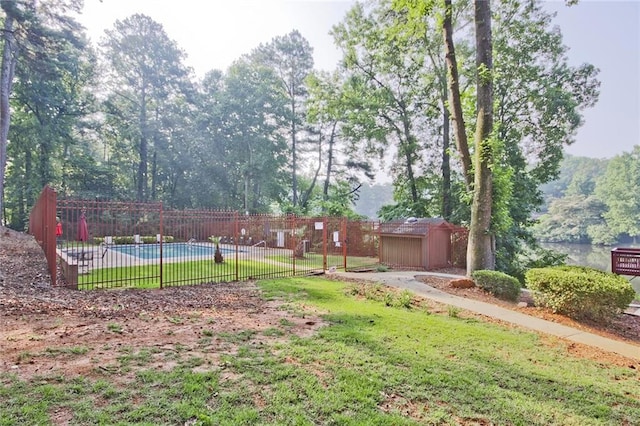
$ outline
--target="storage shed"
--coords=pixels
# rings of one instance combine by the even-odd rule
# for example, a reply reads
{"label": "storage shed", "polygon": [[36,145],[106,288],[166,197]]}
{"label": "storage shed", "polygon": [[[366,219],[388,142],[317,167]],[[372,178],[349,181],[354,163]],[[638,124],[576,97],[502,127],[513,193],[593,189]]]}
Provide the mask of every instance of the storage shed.
{"label": "storage shed", "polygon": [[466,229],[454,225],[441,218],[411,218],[404,220],[387,222],[380,225],[380,262],[388,265],[429,270],[452,266],[465,267],[460,264],[460,257],[454,253],[454,248],[460,248],[460,236],[464,234],[464,245],[466,250]]}

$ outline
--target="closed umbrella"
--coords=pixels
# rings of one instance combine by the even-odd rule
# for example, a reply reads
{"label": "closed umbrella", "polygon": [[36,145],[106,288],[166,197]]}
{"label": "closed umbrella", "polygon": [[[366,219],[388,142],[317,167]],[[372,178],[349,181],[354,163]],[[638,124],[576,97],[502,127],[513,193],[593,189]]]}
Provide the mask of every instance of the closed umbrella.
{"label": "closed umbrella", "polygon": [[[84,242],[88,241],[88,228],[86,219],[84,211],[81,213],[80,220],[78,226],[78,240],[84,243]],[[84,244],[82,244],[82,250],[79,256],[79,264],[88,264],[87,262],[92,260],[92,252],[85,253],[84,248]]]}
{"label": "closed umbrella", "polygon": [[86,219],[85,214],[83,211],[81,214],[79,223],[78,228],[78,240],[82,242],[86,242],[88,239],[88,228]]}

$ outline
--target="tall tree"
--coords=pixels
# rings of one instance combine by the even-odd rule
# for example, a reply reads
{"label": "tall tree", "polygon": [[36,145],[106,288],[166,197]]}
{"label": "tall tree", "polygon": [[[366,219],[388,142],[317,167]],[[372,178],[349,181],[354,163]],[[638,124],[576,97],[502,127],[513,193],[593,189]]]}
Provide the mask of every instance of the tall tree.
{"label": "tall tree", "polygon": [[509,171],[508,183],[512,187],[506,197],[494,197],[494,210],[506,213],[501,216],[511,222],[499,224],[499,217],[494,215],[494,228],[496,232],[496,263],[500,270],[518,275],[518,270],[526,266],[518,263],[516,255],[537,246],[531,234],[532,215],[544,202],[538,187],[558,176],[564,147],[574,141],[576,130],[582,123],[582,111],[596,102],[598,97],[597,69],[588,63],[570,67],[567,57],[567,48],[563,43],[561,31],[553,25],[553,15],[546,12],[540,2],[522,2],[515,0],[504,0],[495,3],[493,42],[494,46],[494,65],[496,78],[494,82],[496,137],[501,148],[495,156],[496,165],[494,172],[502,173]]}
{"label": "tall tree", "polygon": [[5,14],[2,38],[3,44],[2,57],[2,61],[0,65],[0,218],[4,218],[4,194],[5,172],[7,160],[7,150],[8,136],[10,124],[10,105],[9,101],[12,88],[18,49],[14,29],[17,16],[21,16],[18,2],[3,0],[0,5]]}
{"label": "tall tree", "polygon": [[288,100],[279,89],[279,79],[272,69],[250,58],[243,58],[235,63],[229,70],[225,80],[225,92],[222,105],[223,119],[227,147],[224,170],[231,175],[231,181],[240,183],[231,195],[238,200],[238,207],[250,213],[263,212],[268,208],[269,200],[279,200],[284,193],[283,174],[287,152],[285,139],[278,133],[277,116],[285,107]]}
{"label": "tall tree", "polygon": [[76,0],[64,0],[58,1],[46,0],[38,2],[34,0],[1,0],[0,8],[3,13],[3,29],[1,38],[2,44],[2,57],[0,67],[0,217],[4,216],[4,196],[5,176],[7,160],[7,149],[11,119],[10,100],[12,94],[15,74],[17,69],[36,68],[38,63],[47,63],[53,67],[58,58],[47,61],[47,56],[53,52],[57,52],[68,43],[79,45],[79,39],[76,35],[82,32],[80,25],[66,14],[70,11],[78,13],[81,9],[83,2]]}
{"label": "tall tree", "polygon": [[[4,203],[7,156],[11,156],[12,172],[18,175],[28,174],[29,179],[14,179],[20,186],[13,200],[14,209],[22,211],[33,202],[33,193],[46,184],[59,185],[62,160],[77,137],[78,123],[82,116],[88,112],[86,108],[91,102],[84,88],[92,76],[91,51],[87,48],[83,30],[76,20],[69,16],[69,12],[79,12],[82,2],[71,0],[59,1],[1,1],[0,6],[4,13],[3,52],[0,91],[0,208],[2,215],[6,212]],[[10,123],[15,120],[21,131],[11,131]],[[24,221],[25,214],[19,213],[17,221]],[[8,153],[7,144],[9,138],[13,141]],[[30,141],[24,138],[25,134],[30,134]],[[33,174],[38,176],[37,182],[32,179]],[[25,187],[28,181],[33,187]]]}
{"label": "tall tree", "polygon": [[281,82],[281,86],[288,99],[288,104],[284,117],[287,123],[291,150],[291,164],[292,204],[294,208],[298,205],[298,181],[297,177],[299,170],[300,151],[298,134],[305,115],[303,106],[307,91],[304,81],[313,69],[313,50],[309,43],[299,31],[295,30],[284,36],[275,37],[269,44],[261,45],[253,52],[253,56],[261,62],[274,69]]}
{"label": "tall tree", "polygon": [[476,270],[495,268],[495,253],[491,226],[493,197],[493,175],[492,171],[493,161],[493,65],[492,54],[491,9],[489,0],[475,0],[476,64],[477,118],[475,136],[475,149],[473,197],[467,254],[467,274],[471,275]]}
{"label": "tall tree", "polygon": [[[163,106],[170,100],[176,100],[181,96],[187,84],[188,71],[183,64],[184,53],[178,48],[175,42],[169,39],[162,26],[146,15],[136,14],[121,21],[116,21],[113,30],[106,30],[106,37],[102,42],[103,56],[111,67],[108,79],[110,91],[106,106],[109,112],[111,121],[121,128],[120,134],[136,154],[135,192],[137,200],[147,200],[150,196],[150,184],[149,167],[157,154],[156,143],[164,127],[160,119]],[[151,176],[152,183],[157,176]],[[151,173],[158,172],[153,167]]]}
{"label": "tall tree", "polygon": [[472,162],[466,130],[466,126],[463,113],[460,85],[460,79],[456,54],[456,50],[453,39],[453,25],[452,20],[453,12],[453,8],[451,0],[444,0],[444,14],[442,23],[445,51],[445,62],[447,67],[448,97],[450,113],[450,117],[454,124],[454,134],[458,151],[460,154],[464,178],[467,186],[467,190],[471,191],[473,181]]}
{"label": "tall tree", "polygon": [[406,37],[398,32],[395,24],[397,20],[406,21],[404,9],[396,11],[390,8],[390,3],[383,1],[376,5],[357,5],[349,12],[344,21],[332,30],[336,42],[344,52],[343,64],[350,76],[353,106],[347,116],[349,133],[369,142],[368,150],[383,154],[389,151],[395,152],[393,170],[398,199],[403,199],[405,193],[409,199],[399,207],[405,215],[425,215],[429,207],[423,195],[429,192],[425,178],[420,169],[431,169],[433,157],[428,154],[428,149],[435,140],[432,133],[428,115],[439,114],[439,108],[435,81],[425,74],[426,63],[425,59],[424,38]]}
{"label": "tall tree", "polygon": [[[346,122],[345,117],[349,112],[351,106],[348,99],[349,93],[349,83],[341,72],[337,71],[332,74],[326,73],[313,73],[308,80],[309,96],[307,105],[309,122],[313,125],[318,139],[318,149],[317,166],[311,183],[305,193],[303,204],[309,200],[315,183],[319,175],[324,171],[324,181],[322,185],[322,192],[323,214],[327,214],[328,204],[330,196],[330,189],[342,186],[344,193],[348,195],[357,193],[363,178],[372,179],[371,164],[367,159],[364,151],[358,149],[360,140],[350,141],[344,131]],[[352,188],[347,191],[343,188]]]}

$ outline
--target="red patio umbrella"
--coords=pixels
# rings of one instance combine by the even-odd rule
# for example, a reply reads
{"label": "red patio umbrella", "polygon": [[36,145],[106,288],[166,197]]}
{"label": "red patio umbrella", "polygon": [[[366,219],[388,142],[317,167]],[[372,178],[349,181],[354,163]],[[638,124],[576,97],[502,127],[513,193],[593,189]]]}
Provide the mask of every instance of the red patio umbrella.
{"label": "red patio umbrella", "polygon": [[85,214],[83,211],[81,214],[79,223],[78,228],[78,240],[84,242],[88,241],[88,234],[89,236],[88,229]]}

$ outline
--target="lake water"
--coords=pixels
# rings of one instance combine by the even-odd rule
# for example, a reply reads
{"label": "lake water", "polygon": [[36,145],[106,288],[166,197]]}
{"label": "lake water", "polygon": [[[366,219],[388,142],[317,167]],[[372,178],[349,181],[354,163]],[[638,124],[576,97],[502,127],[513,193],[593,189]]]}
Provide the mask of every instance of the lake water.
{"label": "lake water", "polygon": [[[541,243],[541,246],[547,249],[552,249],[568,255],[567,264],[576,265],[587,266],[610,272],[611,270],[611,250],[616,246],[597,246],[586,244],[550,243]],[[628,277],[636,292],[640,294],[640,277]],[[637,247],[637,245],[626,245],[623,247]]]}

